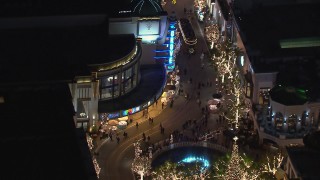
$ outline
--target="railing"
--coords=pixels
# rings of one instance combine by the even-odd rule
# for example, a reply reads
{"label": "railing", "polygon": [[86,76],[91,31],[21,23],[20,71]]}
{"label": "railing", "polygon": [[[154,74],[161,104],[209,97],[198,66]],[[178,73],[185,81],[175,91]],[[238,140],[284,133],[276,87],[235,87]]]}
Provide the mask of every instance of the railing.
{"label": "railing", "polygon": [[181,147],[204,147],[216,150],[220,152],[226,153],[230,152],[230,150],[221,145],[207,142],[196,142],[188,141],[186,142],[181,142],[170,144],[161,148],[161,149],[156,150],[152,155],[152,158],[153,160],[158,156],[164,152],[168,151],[169,150]]}

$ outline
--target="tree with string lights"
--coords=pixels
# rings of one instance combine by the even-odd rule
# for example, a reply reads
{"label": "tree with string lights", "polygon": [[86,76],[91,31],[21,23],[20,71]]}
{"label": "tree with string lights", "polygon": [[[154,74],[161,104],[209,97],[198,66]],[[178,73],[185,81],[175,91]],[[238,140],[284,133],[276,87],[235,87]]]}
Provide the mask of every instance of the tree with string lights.
{"label": "tree with string lights", "polygon": [[206,39],[209,43],[210,44],[210,48],[213,49],[214,45],[218,41],[220,36],[219,35],[219,28],[217,24],[214,24],[210,25],[206,27],[205,28],[205,35]]}
{"label": "tree with string lights", "polygon": [[158,168],[153,171],[152,174],[152,179],[157,180],[170,179],[181,180],[185,178],[185,175],[182,170],[179,170],[179,164],[170,161],[166,161],[165,163]]}
{"label": "tree with string lights", "polygon": [[142,151],[140,147],[140,143],[138,140],[135,144],[134,142],[135,152],[135,156],[132,165],[132,171],[140,175],[140,180],[143,180],[144,176],[150,172],[151,168],[151,161],[148,156],[141,155]]}
{"label": "tree with string lights", "polygon": [[225,175],[224,179],[227,180],[234,180],[239,179],[241,178],[243,174],[243,170],[242,170],[240,165],[241,159],[238,152],[238,144],[237,146],[236,142],[238,138],[236,137],[234,137],[235,142],[234,142],[232,151],[231,158],[227,166],[226,174]]}
{"label": "tree with string lights", "polygon": [[268,174],[270,174],[274,176],[280,167],[282,163],[284,158],[283,154],[279,151],[274,155],[266,155],[266,162],[264,163],[262,163],[262,172]]}
{"label": "tree with string lights", "polygon": [[[97,161],[95,156],[92,156],[92,159],[95,170],[96,173],[98,178],[99,178],[100,171],[101,169]],[[89,149],[91,153],[92,154],[93,154],[92,152],[94,149],[93,140],[87,133],[86,138]]]}
{"label": "tree with string lights", "polygon": [[188,180],[204,180],[208,178],[210,178],[211,173],[209,169],[208,168],[204,168],[202,164],[201,163],[197,161],[193,163],[187,163],[181,162],[177,163],[169,161],[166,161],[165,163],[158,168],[153,171],[152,174],[153,179],[158,180],[170,179],[179,180],[183,180],[181,179]]}
{"label": "tree with string lights", "polygon": [[260,178],[261,172],[259,167],[255,167],[254,161],[250,160],[244,153],[241,157],[238,149],[238,145],[235,143],[238,139],[235,135],[234,140],[235,142],[234,142],[232,151],[231,156],[223,159],[219,159],[214,166],[214,167],[216,174],[215,178],[217,179],[228,180],[254,180]]}

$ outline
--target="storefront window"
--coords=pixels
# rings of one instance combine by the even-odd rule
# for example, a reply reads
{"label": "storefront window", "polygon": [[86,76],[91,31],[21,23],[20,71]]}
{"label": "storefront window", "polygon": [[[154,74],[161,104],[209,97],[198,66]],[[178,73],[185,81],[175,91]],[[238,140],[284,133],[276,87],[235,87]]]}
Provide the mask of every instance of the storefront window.
{"label": "storefront window", "polygon": [[111,98],[112,96],[112,87],[108,87],[110,88],[105,88],[101,90],[101,99]]}
{"label": "storefront window", "polygon": [[125,92],[129,92],[127,91],[131,90],[132,86],[132,79],[128,79],[125,83],[124,81],[124,86]]}
{"label": "storefront window", "polygon": [[281,129],[283,125],[283,121],[284,119],[282,113],[278,112],[277,112],[275,116],[275,125],[277,130],[281,130]]}
{"label": "storefront window", "polygon": [[113,76],[108,76],[110,77],[103,77],[101,83],[102,87],[112,86],[113,82]]}
{"label": "storefront window", "polygon": [[132,68],[130,68],[126,70],[125,73],[126,79],[127,79],[131,78],[133,73],[132,72]]}
{"label": "storefront window", "polygon": [[115,85],[114,88],[114,96],[112,97],[118,97],[120,92],[119,85]]}
{"label": "storefront window", "polygon": [[260,88],[259,93],[259,104],[264,105],[265,105],[269,104],[269,93],[270,89],[268,88]]}
{"label": "storefront window", "polygon": [[297,115],[294,114],[289,116],[287,121],[288,125],[289,132],[294,132],[296,129]]}
{"label": "storefront window", "polygon": [[114,85],[118,85],[119,83],[118,75],[114,75]]}
{"label": "storefront window", "polygon": [[124,82],[125,80],[125,72],[122,72],[121,77],[121,82]]}

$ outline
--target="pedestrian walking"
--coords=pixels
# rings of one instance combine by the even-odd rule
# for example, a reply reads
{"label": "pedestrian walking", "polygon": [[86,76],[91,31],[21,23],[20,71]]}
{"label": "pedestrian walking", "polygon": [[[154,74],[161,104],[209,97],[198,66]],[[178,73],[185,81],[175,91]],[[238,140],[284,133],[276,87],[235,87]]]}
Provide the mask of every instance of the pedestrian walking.
{"label": "pedestrian walking", "polygon": [[157,100],[155,95],[154,97],[154,102],[157,107]]}
{"label": "pedestrian walking", "polygon": [[136,123],[136,127],[137,129],[139,125],[137,121]]}
{"label": "pedestrian walking", "polygon": [[151,124],[151,117],[148,118],[149,124]]}
{"label": "pedestrian walking", "polygon": [[174,100],[172,99],[170,103],[170,108],[174,107],[173,106]]}
{"label": "pedestrian walking", "polygon": [[164,102],[162,102],[162,110],[164,107]]}
{"label": "pedestrian walking", "polygon": [[117,138],[117,144],[119,144],[120,140],[120,139],[117,135],[116,140]]}

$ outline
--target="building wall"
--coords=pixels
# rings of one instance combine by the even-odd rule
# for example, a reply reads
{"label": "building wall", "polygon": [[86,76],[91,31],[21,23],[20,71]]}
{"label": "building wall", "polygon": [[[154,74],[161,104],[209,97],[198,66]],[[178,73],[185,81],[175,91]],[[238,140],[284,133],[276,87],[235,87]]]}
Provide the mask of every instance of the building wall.
{"label": "building wall", "polygon": [[[87,126],[90,127],[94,122],[94,121],[98,120],[98,102],[99,98],[98,93],[98,83],[97,81],[93,81],[92,82],[91,77],[78,77],[75,83],[70,83],[69,86],[72,97],[72,100],[75,112],[76,112],[75,116],[76,124],[80,122],[87,122]],[[84,108],[79,108],[82,107]],[[84,113],[86,114],[81,114]]]}
{"label": "building wall", "polygon": [[[263,73],[255,73],[248,56],[246,47],[244,45],[245,40],[246,42],[246,37],[242,35],[240,30],[237,25],[233,18],[233,27],[235,31],[234,33],[236,37],[234,44],[241,50],[243,57],[243,65],[239,67],[243,76],[248,72],[252,74],[252,82],[253,90],[252,97],[247,98],[254,104],[259,104],[259,97],[260,89],[265,88],[270,89],[274,87],[276,80],[277,76],[277,72]],[[283,114],[286,118],[292,114],[296,114],[300,119],[304,111],[308,112],[309,116],[307,119],[309,122],[320,129],[320,102],[312,102],[299,106],[284,106],[278,103],[274,102],[271,104],[273,112],[278,111],[283,112]],[[253,118],[255,121],[255,128],[258,129],[261,136],[260,140],[264,139],[264,138],[273,140],[281,146],[292,144],[303,144],[302,139],[288,139],[284,136],[279,138],[268,134],[264,132],[264,129],[257,124],[256,121],[257,116],[251,113]],[[214,22],[218,24],[220,28],[221,34],[226,28],[226,22],[223,17],[218,1],[212,4],[212,0],[206,0],[208,6]],[[272,5],[275,1],[261,0],[257,1],[251,0],[245,0],[246,3],[241,3],[240,10],[248,10],[260,4],[265,4]],[[290,3],[286,0],[281,1],[281,3]],[[235,3],[239,3],[239,1],[235,1]],[[296,175],[292,175],[292,177],[296,177]],[[228,0],[227,2],[232,2]],[[252,112],[252,110],[249,111]]]}
{"label": "building wall", "polygon": [[[253,97],[252,99],[253,103],[258,104],[259,104],[259,98],[260,88],[267,88],[271,89],[275,84],[277,75],[277,72],[263,73],[254,73],[252,70],[251,72],[253,76]],[[250,67],[250,62],[249,60],[245,62],[247,62],[249,67]]]}
{"label": "building wall", "polygon": [[119,18],[114,18],[110,19],[109,26],[109,34],[134,34],[136,38],[142,38],[142,43],[153,44],[161,44],[164,42],[164,38],[166,37],[168,27],[168,23],[167,16],[160,16],[158,17],[153,17],[147,18],[141,17]]}

